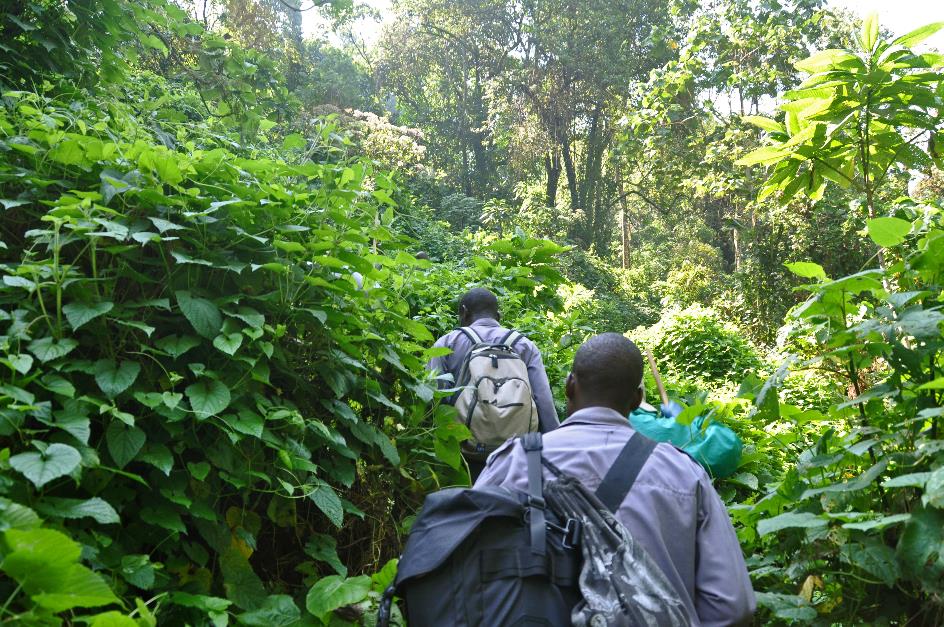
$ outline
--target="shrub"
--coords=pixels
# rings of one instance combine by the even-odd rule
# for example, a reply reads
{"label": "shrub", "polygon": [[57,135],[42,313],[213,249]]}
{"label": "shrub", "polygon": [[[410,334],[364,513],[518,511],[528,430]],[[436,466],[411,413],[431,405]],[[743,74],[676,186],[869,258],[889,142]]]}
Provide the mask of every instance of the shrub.
{"label": "shrub", "polygon": [[709,381],[729,381],[738,382],[746,372],[760,365],[760,360],[755,350],[736,328],[722,320],[719,314],[712,309],[695,304],[683,310],[671,309],[664,313],[660,321],[648,329],[637,331],[633,335],[643,345],[651,349],[659,363],[675,372],[679,377]]}
{"label": "shrub", "polygon": [[[161,619],[171,625],[279,608],[297,616],[306,587],[325,574],[378,566],[384,556],[375,546],[396,546],[395,527],[360,522],[366,514],[398,520],[415,507],[422,492],[463,478],[456,441],[464,431],[441,411],[430,426],[431,387],[423,380],[424,351],[433,337],[424,325],[413,320],[398,288],[416,261],[401,250],[410,243],[391,230],[390,179],[363,162],[322,163],[256,158],[199,122],[174,125],[176,150],[167,148],[128,104],[89,97],[69,104],[31,92],[6,92],[0,114],[0,196],[4,209],[0,299],[0,362],[6,367],[0,397],[0,529],[25,528],[3,534],[6,578],[0,585],[6,608],[43,621],[64,610],[113,604],[116,598],[161,597]],[[86,566],[78,562],[79,550],[67,536],[40,535],[72,557],[60,566],[96,591],[87,597],[59,595],[57,575],[38,581],[23,564],[49,560],[30,538],[42,532],[37,514],[81,543]],[[305,146],[310,140],[298,134],[286,139],[286,156]],[[352,544],[340,561],[336,546]],[[364,275],[361,290],[353,272]]]}

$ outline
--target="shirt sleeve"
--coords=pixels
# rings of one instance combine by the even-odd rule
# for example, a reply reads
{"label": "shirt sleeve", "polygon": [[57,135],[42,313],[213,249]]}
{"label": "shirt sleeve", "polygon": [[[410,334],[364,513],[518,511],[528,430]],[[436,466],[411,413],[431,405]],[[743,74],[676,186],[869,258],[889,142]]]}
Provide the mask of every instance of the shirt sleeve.
{"label": "shirt sleeve", "polygon": [[548,378],[544,367],[540,351],[532,343],[529,357],[527,363],[529,378],[538,413],[540,433],[546,433],[558,428],[560,424]]}
{"label": "shirt sleeve", "polygon": [[734,529],[723,503],[705,475],[699,482],[699,517],[697,533],[695,587],[695,605],[699,620],[704,627],[727,625],[748,625],[756,608],[756,600],[741,549]]}

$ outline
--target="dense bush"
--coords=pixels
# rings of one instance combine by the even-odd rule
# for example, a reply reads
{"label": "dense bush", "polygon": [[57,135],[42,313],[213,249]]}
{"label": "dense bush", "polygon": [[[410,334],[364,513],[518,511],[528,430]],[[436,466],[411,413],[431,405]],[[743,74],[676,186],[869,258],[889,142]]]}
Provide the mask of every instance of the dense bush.
{"label": "dense bush", "polygon": [[747,372],[761,364],[759,356],[740,331],[723,320],[716,311],[700,305],[693,305],[683,310],[668,309],[656,324],[647,329],[640,329],[631,334],[645,347],[651,349],[658,362],[679,376],[710,381],[740,381]]}
{"label": "dense bush", "polygon": [[[332,571],[346,572],[335,551],[336,538],[358,538],[344,559],[351,568],[375,567],[396,543],[396,528],[361,522],[365,515],[403,518],[440,477],[462,480],[455,442],[462,433],[448,418],[430,426],[426,409],[434,391],[422,379],[425,348],[433,337],[423,324],[413,321],[400,290],[417,263],[402,251],[407,242],[391,230],[391,181],[362,161],[334,164],[246,157],[202,123],[175,124],[174,150],[166,148],[155,131],[140,120],[164,109],[90,97],[64,104],[54,96],[6,91],[0,111],[0,195],[5,209],[0,292],[1,341],[7,373],[0,394],[3,461],[0,467],[1,528],[35,528],[40,522],[63,529],[82,544],[84,561],[100,575],[78,565],[67,538],[24,531],[6,536],[3,591],[9,610],[28,623],[73,608],[108,605],[118,596],[160,599],[162,621],[181,622],[241,611],[248,622],[272,610],[298,615],[307,584]],[[19,565],[50,560],[59,548],[70,558],[40,578]],[[286,154],[323,139],[290,134],[285,140]],[[374,467],[399,466],[398,472],[376,473]],[[68,590],[84,586],[96,591],[85,596]]]}

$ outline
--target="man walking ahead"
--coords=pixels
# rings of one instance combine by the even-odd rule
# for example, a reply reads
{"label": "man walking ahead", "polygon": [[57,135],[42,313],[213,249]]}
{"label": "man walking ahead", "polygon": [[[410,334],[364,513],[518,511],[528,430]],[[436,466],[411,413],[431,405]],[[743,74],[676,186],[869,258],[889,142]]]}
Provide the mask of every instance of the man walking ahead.
{"label": "man walking ahead", "polygon": [[[689,615],[705,626],[748,623],[755,609],[755,598],[735,532],[723,504],[704,470],[692,459],[668,444],[658,444],[642,467],[634,484],[614,514],[658,565],[683,600]],[[577,478],[591,491],[595,491],[634,432],[625,417],[641,403],[642,356],[636,346],[620,334],[608,333],[591,338],[578,350],[566,386],[568,416],[559,429],[543,437],[543,457],[565,473]],[[526,454],[519,439],[507,443],[493,453],[475,486],[494,485],[528,491]],[[553,478],[545,469],[545,480]]]}
{"label": "man walking ahead", "polygon": [[[548,378],[544,368],[540,352],[532,341],[516,331],[501,327],[497,297],[485,288],[474,288],[461,297],[458,310],[460,327],[438,339],[433,346],[450,348],[453,352],[447,356],[433,358],[427,366],[428,370],[452,374],[456,385],[466,387],[450,400],[460,412],[459,419],[471,429],[474,438],[463,446],[463,453],[469,465],[473,482],[484,467],[485,458],[499,444],[520,433],[537,430],[545,434],[559,426]],[[452,383],[440,382],[440,388],[453,387]]]}

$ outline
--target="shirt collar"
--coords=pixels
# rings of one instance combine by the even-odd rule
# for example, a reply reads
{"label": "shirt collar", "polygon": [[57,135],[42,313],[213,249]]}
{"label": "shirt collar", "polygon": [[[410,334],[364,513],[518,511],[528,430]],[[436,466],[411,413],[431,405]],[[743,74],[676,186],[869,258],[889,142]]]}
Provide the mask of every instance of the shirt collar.
{"label": "shirt collar", "polygon": [[582,409],[575,412],[568,417],[561,425],[561,427],[573,424],[590,424],[614,426],[630,426],[628,417],[613,409],[600,406],[595,406]]}
{"label": "shirt collar", "polygon": [[481,318],[474,321],[470,326],[496,327],[500,326],[498,321],[492,318]]}

